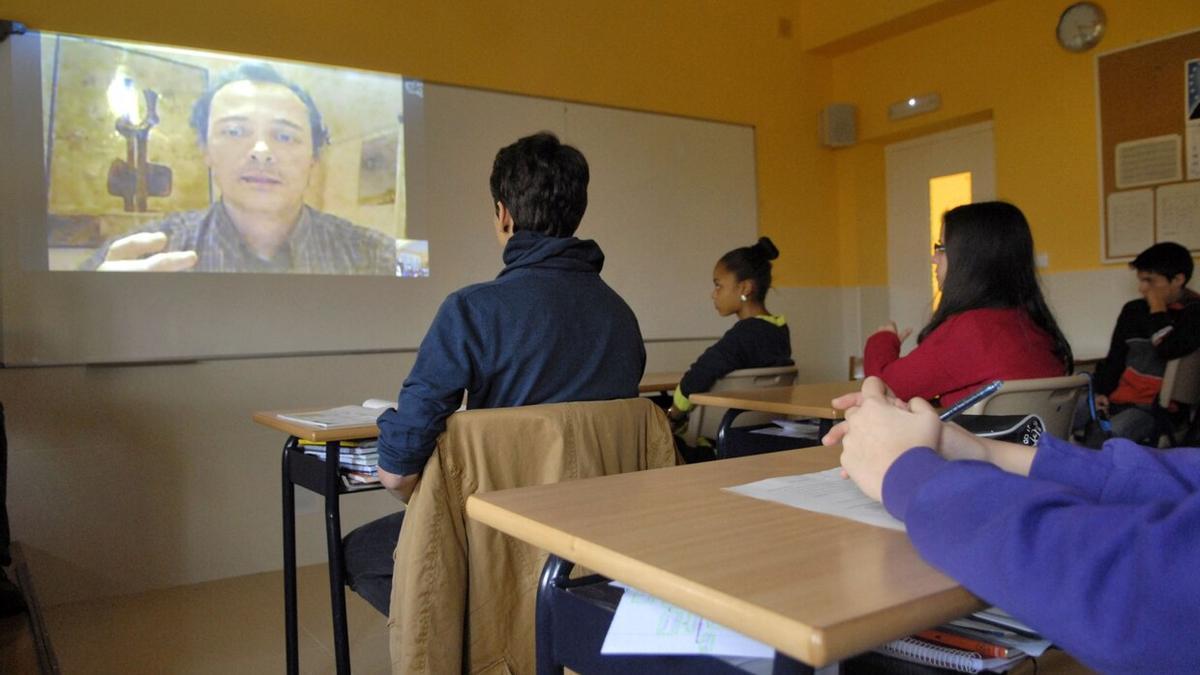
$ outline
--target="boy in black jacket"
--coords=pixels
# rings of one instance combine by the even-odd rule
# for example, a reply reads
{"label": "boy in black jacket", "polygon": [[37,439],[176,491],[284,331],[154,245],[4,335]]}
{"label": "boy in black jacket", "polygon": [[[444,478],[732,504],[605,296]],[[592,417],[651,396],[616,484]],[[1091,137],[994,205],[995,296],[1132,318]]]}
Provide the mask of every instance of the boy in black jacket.
{"label": "boy in black jacket", "polygon": [[1188,249],[1171,241],[1152,245],[1129,264],[1137,273],[1139,291],[1143,297],[1126,303],[1115,325],[1108,355],[1097,365],[1094,382],[1096,408],[1109,414],[1114,436],[1145,442],[1154,431],[1153,404],[1160,391],[1167,361],[1187,355],[1200,346],[1200,295],[1186,287],[1195,267]]}

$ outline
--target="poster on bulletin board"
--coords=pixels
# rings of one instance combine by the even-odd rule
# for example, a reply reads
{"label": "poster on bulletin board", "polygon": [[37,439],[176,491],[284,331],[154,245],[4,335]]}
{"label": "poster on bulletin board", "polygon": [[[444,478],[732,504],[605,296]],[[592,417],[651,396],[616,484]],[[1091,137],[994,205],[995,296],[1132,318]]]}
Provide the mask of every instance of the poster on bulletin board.
{"label": "poster on bulletin board", "polygon": [[1104,262],[1128,261],[1152,244],[1172,240],[1200,254],[1200,29],[1096,56],[1100,140],[1102,256]]}

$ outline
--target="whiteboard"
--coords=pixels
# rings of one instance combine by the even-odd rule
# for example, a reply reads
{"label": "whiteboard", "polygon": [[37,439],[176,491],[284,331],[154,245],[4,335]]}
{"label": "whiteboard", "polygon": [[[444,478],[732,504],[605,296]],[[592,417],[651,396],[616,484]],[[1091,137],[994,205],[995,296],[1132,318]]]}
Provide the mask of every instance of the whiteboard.
{"label": "whiteboard", "polygon": [[0,147],[6,148],[6,161],[0,164],[0,354],[4,366],[150,362],[257,356],[404,350],[417,348],[444,296],[460,287],[494,278],[503,265],[492,227],[493,214],[488,179],[496,150],[525,135],[547,129],[581,150],[590,163],[589,206],[577,236],[597,240],[607,257],[602,277],[631,304],[648,341],[716,337],[728,326],[716,316],[709,299],[712,266],[726,250],[755,243],[758,227],[753,127],[426,83],[423,132],[409,157],[410,236],[429,240],[431,277],[423,279],[358,276],[49,272],[23,267],[20,251],[45,247],[38,239],[46,200],[42,169],[40,96],[20,96],[38,90],[38,64],[10,47],[11,40],[0,46]]}

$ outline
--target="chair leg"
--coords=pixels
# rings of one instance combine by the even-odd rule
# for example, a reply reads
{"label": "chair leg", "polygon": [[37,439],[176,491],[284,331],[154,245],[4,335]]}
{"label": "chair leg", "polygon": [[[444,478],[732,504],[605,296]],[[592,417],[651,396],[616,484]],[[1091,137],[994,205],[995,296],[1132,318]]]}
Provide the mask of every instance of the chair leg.
{"label": "chair leg", "polygon": [[565,669],[556,657],[553,636],[554,631],[552,610],[553,606],[552,595],[558,585],[567,581],[575,564],[552,554],[547,557],[540,579],[536,603],[536,675],[563,675]]}

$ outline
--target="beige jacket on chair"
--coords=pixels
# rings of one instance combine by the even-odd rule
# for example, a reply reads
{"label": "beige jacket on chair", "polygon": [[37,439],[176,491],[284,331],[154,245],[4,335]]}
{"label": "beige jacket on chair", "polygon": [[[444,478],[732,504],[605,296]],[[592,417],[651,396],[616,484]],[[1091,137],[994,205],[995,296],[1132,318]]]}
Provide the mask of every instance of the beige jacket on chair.
{"label": "beige jacket on chair", "polygon": [[395,570],[389,620],[392,673],[533,673],[535,669],[535,597],[539,577],[546,553],[466,518],[465,503],[470,494],[669,466],[675,463],[674,443],[665,414],[646,398],[468,411],[451,415],[410,501],[395,554]]}

